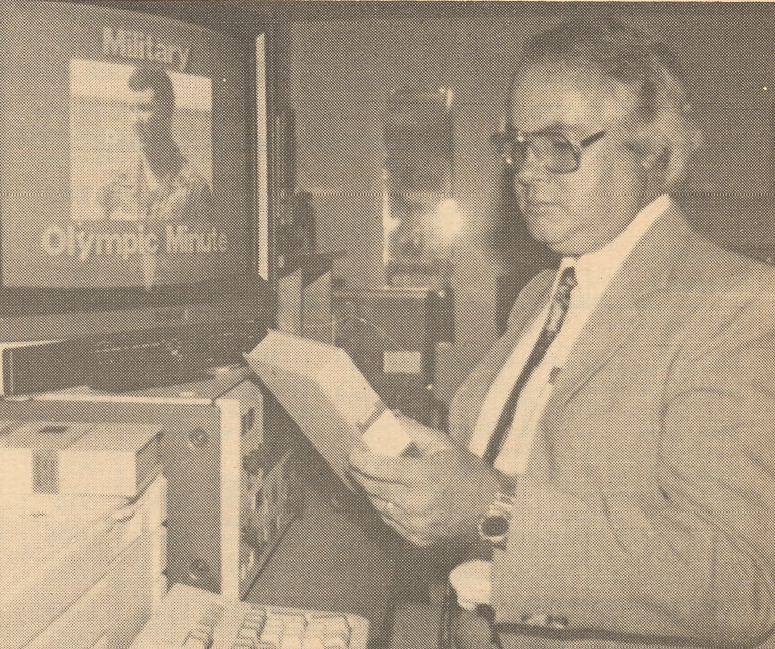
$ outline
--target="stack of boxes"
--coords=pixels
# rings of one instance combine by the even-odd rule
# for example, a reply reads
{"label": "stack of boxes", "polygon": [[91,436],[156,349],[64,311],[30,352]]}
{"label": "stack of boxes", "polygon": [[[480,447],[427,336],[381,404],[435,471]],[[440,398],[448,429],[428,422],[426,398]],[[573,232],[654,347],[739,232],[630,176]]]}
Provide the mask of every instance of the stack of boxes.
{"label": "stack of boxes", "polygon": [[166,480],[160,473],[160,428],[148,425],[116,425],[57,422],[24,422],[0,421],[0,549],[3,559],[0,575],[0,646],[9,649],[49,649],[86,647],[122,649],[128,647],[166,593]]}

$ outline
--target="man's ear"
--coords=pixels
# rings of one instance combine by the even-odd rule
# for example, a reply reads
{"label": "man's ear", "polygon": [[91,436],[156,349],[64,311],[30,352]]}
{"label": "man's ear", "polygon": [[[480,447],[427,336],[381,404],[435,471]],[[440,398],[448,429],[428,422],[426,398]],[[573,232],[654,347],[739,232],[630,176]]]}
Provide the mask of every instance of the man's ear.
{"label": "man's ear", "polygon": [[667,143],[651,138],[642,141],[638,152],[640,155],[640,162],[643,169],[643,174],[646,187],[648,192],[656,194],[662,193],[666,189],[670,173],[671,153],[671,148]]}
{"label": "man's ear", "polygon": [[663,172],[667,169],[670,162],[671,152],[669,144],[665,141],[660,140],[656,142],[652,140],[644,144],[640,151],[641,155],[641,164],[646,171]]}

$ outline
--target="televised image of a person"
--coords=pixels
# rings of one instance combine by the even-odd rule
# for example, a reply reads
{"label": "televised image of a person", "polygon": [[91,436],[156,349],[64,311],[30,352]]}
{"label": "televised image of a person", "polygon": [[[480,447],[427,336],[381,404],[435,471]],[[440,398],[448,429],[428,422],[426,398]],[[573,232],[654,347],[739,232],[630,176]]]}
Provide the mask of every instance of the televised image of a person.
{"label": "televised image of a person", "polygon": [[185,156],[173,137],[172,124],[175,107],[174,86],[169,76],[162,68],[140,67],[133,71],[127,82],[130,95],[130,121],[138,146],[137,155],[98,191],[97,201],[103,209],[106,217],[115,220],[155,219],[169,221],[209,219],[211,212],[212,193],[209,183]]}
{"label": "televised image of a person", "polygon": [[669,192],[678,187],[703,139],[683,73],[673,53],[639,31],[612,21],[567,23],[531,38],[525,45],[510,87],[500,148],[530,234],[563,257],[559,268],[538,274],[518,295],[506,332],[465,380],[451,404],[448,435],[405,420],[423,454],[419,457],[384,458],[358,446],[351,454],[351,472],[386,522],[446,567],[458,603],[445,627],[453,647],[750,647],[765,642],[775,627],[775,275],[775,269],[718,247],[693,231]]}

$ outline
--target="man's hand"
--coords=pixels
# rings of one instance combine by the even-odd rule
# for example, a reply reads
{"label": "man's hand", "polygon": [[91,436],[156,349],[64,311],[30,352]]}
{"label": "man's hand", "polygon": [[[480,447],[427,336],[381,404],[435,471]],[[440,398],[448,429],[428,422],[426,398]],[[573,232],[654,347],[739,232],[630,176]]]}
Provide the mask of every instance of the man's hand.
{"label": "man's hand", "polygon": [[414,544],[421,547],[450,542],[462,549],[471,545],[477,540],[477,521],[501,487],[497,472],[467,450],[459,447],[443,433],[426,427],[411,419],[401,418],[401,424],[412,437],[421,457],[391,458],[374,454],[364,446],[355,446],[350,455],[351,472],[354,479],[362,485],[385,522]]}

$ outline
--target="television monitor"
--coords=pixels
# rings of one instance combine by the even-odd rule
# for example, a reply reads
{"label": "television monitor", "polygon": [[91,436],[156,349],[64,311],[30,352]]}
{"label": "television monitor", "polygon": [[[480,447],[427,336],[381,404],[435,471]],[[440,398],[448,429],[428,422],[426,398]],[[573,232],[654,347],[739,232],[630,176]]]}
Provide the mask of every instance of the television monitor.
{"label": "television monitor", "polygon": [[0,151],[0,342],[56,340],[180,324],[193,325],[268,316],[272,279],[267,230],[265,71],[261,38],[243,36],[225,26],[221,31],[175,16],[176,3],[135,3],[126,4],[20,1],[5,2],[0,9],[0,52],[3,58]]}

